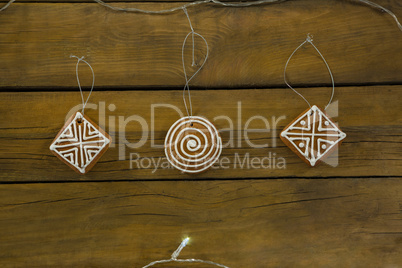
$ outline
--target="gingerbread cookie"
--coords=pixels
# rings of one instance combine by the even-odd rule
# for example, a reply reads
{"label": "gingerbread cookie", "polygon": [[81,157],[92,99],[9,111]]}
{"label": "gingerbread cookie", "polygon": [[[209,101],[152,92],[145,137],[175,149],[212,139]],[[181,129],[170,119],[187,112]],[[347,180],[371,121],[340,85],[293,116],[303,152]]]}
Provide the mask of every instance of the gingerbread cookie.
{"label": "gingerbread cookie", "polygon": [[199,173],[208,169],[218,160],[222,150],[222,142],[219,133],[213,124],[204,118],[197,116],[190,117],[184,117],[175,122],[171,127],[168,132],[165,139],[165,153],[167,158],[171,165],[183,172],[190,173]]}
{"label": "gingerbread cookie", "polygon": [[55,155],[63,162],[80,174],[86,174],[95,164],[108,148],[111,141],[110,136],[86,116],[79,112],[77,112],[69,118],[52,143],[50,149],[54,155]]}
{"label": "gingerbread cookie", "polygon": [[336,147],[340,145],[342,141],[346,136],[330,118],[315,105],[308,109],[300,115],[294,120],[281,132],[280,137],[282,141],[304,161],[311,166],[313,166],[322,161],[333,152]]}

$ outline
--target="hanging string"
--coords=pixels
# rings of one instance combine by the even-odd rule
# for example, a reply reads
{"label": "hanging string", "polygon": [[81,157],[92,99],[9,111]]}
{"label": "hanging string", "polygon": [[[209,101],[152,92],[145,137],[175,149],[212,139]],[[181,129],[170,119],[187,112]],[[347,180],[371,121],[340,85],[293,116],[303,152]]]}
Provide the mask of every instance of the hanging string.
{"label": "hanging string", "polygon": [[[174,12],[179,10],[193,6],[209,3],[211,3],[227,7],[245,7],[265,4],[269,4],[283,2],[288,0],[262,0],[249,2],[231,3],[226,2],[222,2],[218,0],[202,0],[188,3],[181,6],[175,7],[169,9],[157,10],[147,10],[136,8],[126,8],[116,7],[108,4],[101,0],[93,0],[103,6],[107,8],[111,9],[115,11],[134,12],[144,13],[149,14],[161,14]],[[397,17],[393,12],[385,8],[380,5],[370,1],[366,0],[350,0],[352,1],[368,5],[371,7],[387,13],[394,19],[399,29],[402,31],[402,26]]]}
{"label": "hanging string", "polygon": [[290,56],[287,61],[284,70],[284,81],[289,88],[291,89],[298,95],[308,104],[310,108],[312,107],[308,100],[300,93],[293,88],[289,83],[287,79],[286,73],[288,65],[291,59],[296,52],[303,46],[307,43],[310,43],[314,48],[320,56],[324,62],[327,68],[331,78],[332,86],[332,93],[330,99],[328,103],[325,107],[325,111],[327,108],[331,103],[334,95],[335,89],[335,84],[334,80],[333,75],[327,62],[324,57],[318,49],[313,43],[313,37],[309,34],[308,33],[307,38],[307,39],[296,48]]}
{"label": "hanging string", "polygon": [[[219,5],[229,7],[245,7],[257,5],[268,4],[284,2],[288,0],[262,0],[249,2],[231,3],[226,2],[222,2],[218,0],[201,0],[193,2],[188,3],[181,6],[176,7],[168,9],[152,11],[153,10],[147,10],[136,8],[126,8],[116,7],[108,4],[101,0],[93,0],[97,3],[107,8],[111,9],[115,11],[134,12],[144,13],[149,14],[161,14],[174,12],[179,10],[193,6],[209,3],[213,3]],[[371,7],[387,13],[394,19],[399,29],[402,31],[402,26],[397,17],[393,12],[385,8],[380,5],[370,1],[366,0],[351,0],[359,3],[368,5]],[[0,9],[0,12],[8,8],[16,0],[10,0],[7,4]]]}
{"label": "hanging string", "polygon": [[[82,108],[82,114],[84,114],[84,110],[87,103],[90,97],[94,87],[95,79],[95,75],[92,67],[88,62],[84,60],[84,56],[80,57],[80,58],[74,55],[71,55],[70,58],[75,58],[78,60],[76,66],[76,76],[78,85],[81,95],[83,107]],[[79,64],[81,61],[87,64],[91,70],[93,78],[92,83],[92,85],[88,96],[87,98],[85,102],[84,100],[83,92],[82,90],[79,78]]]}
{"label": "hanging string", "polygon": [[402,31],[402,26],[397,17],[393,12],[385,8],[380,5],[370,1],[366,0],[356,0],[362,3],[366,4],[383,12],[385,12],[389,14],[395,21],[399,29]]}
{"label": "hanging string", "polygon": [[[208,58],[209,52],[209,48],[208,44],[206,40],[203,36],[198,33],[194,31],[191,21],[186,8],[183,8],[183,12],[184,12],[188,19],[191,31],[187,34],[183,42],[182,49],[182,59],[183,71],[186,83],[183,89],[183,100],[186,110],[187,114],[190,119],[190,123],[193,114],[192,110],[192,106],[190,90],[189,83],[201,70],[204,66]],[[196,65],[195,62],[195,52],[194,36],[199,36],[204,42],[206,46],[206,54],[203,62],[195,73],[194,73],[189,79],[187,75],[185,63],[184,56],[185,45],[190,35],[192,35],[192,41],[193,39],[192,48],[192,66]],[[188,97],[189,105],[187,105],[186,97],[185,95],[186,91],[188,93]]]}
{"label": "hanging string", "polygon": [[250,2],[238,3],[227,3],[221,2],[218,0],[202,0],[188,3],[181,6],[175,7],[168,9],[158,10],[152,11],[154,10],[147,10],[136,8],[124,8],[112,6],[106,3],[101,0],[93,0],[103,6],[116,11],[132,12],[136,12],[150,14],[161,14],[174,12],[179,10],[193,6],[209,3],[213,3],[224,6],[235,7],[243,7],[255,5],[273,3],[287,1],[285,0],[263,0]]}
{"label": "hanging string", "polygon": [[192,38],[192,66],[193,66],[197,65],[195,63],[195,45],[194,34],[194,30],[189,16],[188,13],[187,9],[184,6],[183,10],[188,20],[190,28],[191,28]]}
{"label": "hanging string", "polygon": [[10,0],[8,3],[1,8],[0,7],[0,12],[6,9],[14,2],[16,1],[14,0]]}
{"label": "hanging string", "polygon": [[162,260],[155,261],[150,263],[143,267],[141,268],[146,268],[151,267],[157,264],[168,263],[172,262],[187,263],[200,263],[212,265],[219,267],[225,268],[229,268],[230,267],[215,262],[202,260],[200,259],[178,259],[178,257],[183,248],[188,244],[189,240],[189,238],[185,238],[176,250],[172,254],[170,259]]}

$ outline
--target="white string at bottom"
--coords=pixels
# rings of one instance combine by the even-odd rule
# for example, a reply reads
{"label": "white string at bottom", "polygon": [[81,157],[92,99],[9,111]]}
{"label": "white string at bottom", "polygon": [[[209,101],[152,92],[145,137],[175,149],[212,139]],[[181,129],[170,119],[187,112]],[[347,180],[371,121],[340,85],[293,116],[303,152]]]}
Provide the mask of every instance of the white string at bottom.
{"label": "white string at bottom", "polygon": [[211,261],[204,260],[198,259],[178,259],[178,257],[183,248],[187,245],[190,239],[191,238],[185,238],[176,250],[172,254],[170,259],[154,261],[141,268],[146,268],[151,267],[158,264],[168,263],[172,262],[185,263],[200,263],[213,265],[219,267],[225,268],[229,268],[230,267]]}

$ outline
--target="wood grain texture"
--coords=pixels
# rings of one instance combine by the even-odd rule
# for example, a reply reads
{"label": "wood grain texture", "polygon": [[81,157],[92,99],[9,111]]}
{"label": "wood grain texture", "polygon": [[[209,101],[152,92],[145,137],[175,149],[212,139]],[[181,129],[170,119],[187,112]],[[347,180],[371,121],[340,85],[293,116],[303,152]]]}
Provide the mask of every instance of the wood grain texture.
{"label": "wood grain texture", "polygon": [[[190,29],[183,12],[159,16],[113,12],[87,0],[20,0],[0,14],[0,161],[0,267],[141,267],[154,260],[168,258],[184,237],[191,236],[191,244],[182,251],[181,257],[213,260],[233,268],[300,267],[402,267],[402,125],[400,101],[402,97],[402,34],[388,15],[348,0],[301,0],[241,9],[206,5],[188,10],[195,29],[207,39],[210,46],[210,57],[204,68],[191,83],[193,103],[195,115],[206,116],[217,126],[225,143],[233,136],[233,143],[224,149],[221,159],[227,159],[229,168],[214,169],[196,176],[185,175],[173,169],[155,169],[146,159],[164,157],[163,149],[153,147],[152,142],[162,146],[167,130],[181,115],[170,108],[157,108],[152,122],[151,106],[157,104],[173,104],[184,114],[181,88],[184,82],[181,66],[181,44]],[[315,43],[330,64],[337,84],[334,109],[340,113],[333,118],[348,135],[339,152],[339,166],[335,168],[324,164],[311,169],[283,144],[278,136],[283,127],[308,106],[289,89],[283,88],[283,67],[290,53],[304,40],[307,33],[313,34]],[[76,86],[75,61],[69,58],[71,54],[85,56],[95,69],[96,87],[85,113],[113,136],[114,144],[86,176],[79,176],[50,153],[49,145],[63,124],[69,110],[81,102]],[[325,66],[311,47],[305,47],[296,54],[289,67],[288,74],[293,85],[306,85],[301,91],[313,104],[323,106],[329,99],[330,87],[307,87],[329,85],[330,80]],[[234,165],[236,154],[243,159],[248,153],[250,161],[274,155],[274,159],[285,158],[287,168]],[[181,5],[183,0],[146,3],[135,0],[110,1],[117,6],[158,9]],[[248,132],[249,140],[263,148],[251,148],[244,136],[246,121],[253,116],[263,116],[268,120],[269,128],[258,118],[247,127],[260,132]],[[402,2],[397,0],[374,0],[402,18]],[[139,148],[126,147],[121,140],[137,143],[144,132],[140,124],[130,118],[155,127],[145,132],[146,142]],[[196,39],[196,61],[201,63],[206,51],[200,40]],[[80,80],[87,87],[91,82],[91,72],[82,65]],[[132,153],[139,155],[144,166],[131,168],[129,158]],[[190,43],[185,50],[186,62],[190,66]],[[227,130],[230,126],[225,117],[233,121],[232,132]],[[162,267],[191,267],[175,264]],[[375,84],[388,86],[358,86]],[[279,121],[275,126],[272,116]]]}
{"label": "wood grain texture", "polygon": [[[247,8],[227,8],[211,5],[188,9],[196,31],[209,40],[210,56],[203,70],[191,83],[196,86],[221,88],[262,87],[283,85],[283,67],[290,54],[306,37],[307,32],[313,34],[315,42],[331,66],[337,84],[401,83],[402,59],[402,35],[391,17],[374,9],[348,1],[302,0]],[[74,69],[75,61],[68,57],[72,54],[86,57],[96,70],[96,86],[109,86],[127,88],[148,86],[161,88],[184,85],[181,60],[181,45],[190,28],[183,12],[160,16],[112,12],[94,3],[16,3],[0,15],[1,34],[0,43],[0,57],[2,61],[0,68],[0,87],[11,90],[22,87],[39,89],[76,86]],[[290,79],[294,84],[321,85],[330,83],[326,67],[311,47],[305,47],[295,56],[288,69]],[[115,3],[121,6],[154,9],[170,7],[179,3]],[[399,0],[376,1],[393,10],[397,16],[402,17],[402,4]],[[196,61],[200,64],[204,58],[205,50],[201,40],[196,39]],[[82,68],[83,84],[90,84],[89,73]],[[186,50],[186,62],[190,63],[190,44]],[[189,72],[195,72],[193,67]]]}
{"label": "wood grain texture", "polygon": [[[398,267],[402,265],[402,216],[400,208],[402,201],[402,186],[399,179],[384,179],[292,180],[173,182],[123,182],[4,185],[0,185],[0,265],[6,267],[141,267],[153,260],[168,258],[185,236],[192,237],[191,244],[182,251],[181,257],[213,260],[232,267]],[[177,264],[168,267],[191,267]]]}
{"label": "wood grain texture", "polygon": [[[347,135],[339,151],[339,166],[335,168],[325,164],[312,168],[307,165],[279,140],[278,136],[281,130],[308,106],[298,96],[288,89],[230,90],[200,90],[192,92],[194,115],[205,116],[217,127],[221,134],[225,147],[221,156],[230,162],[228,168],[214,169],[196,176],[182,174],[174,169],[161,168],[154,170],[159,160],[161,164],[165,161],[163,148],[155,148],[152,144],[163,146],[165,135],[170,127],[181,115],[172,108],[156,107],[152,121],[152,105],[159,104],[173,105],[185,115],[181,91],[134,91],[94,92],[91,98],[92,106],[88,106],[86,114],[112,136],[113,144],[92,170],[84,176],[78,175],[52,155],[49,149],[50,144],[62,126],[69,110],[80,102],[79,92],[0,93],[1,134],[0,139],[0,181],[38,181],[173,179],[238,178],[293,177],[350,177],[373,176],[402,176],[401,146],[402,128],[400,100],[402,96],[401,86],[376,86],[374,87],[353,87],[337,88],[335,98],[339,107],[339,116],[333,118]],[[314,104],[321,105],[328,101],[331,88],[306,88],[301,91]],[[258,164],[251,166],[251,159],[269,157],[278,159],[283,157],[286,163],[286,167],[265,163],[265,168]],[[246,142],[244,133],[246,123],[253,116],[264,116],[268,122],[269,127],[261,120],[256,119],[249,124],[247,129],[259,129],[258,132],[247,131],[251,145]],[[128,147],[124,142],[134,144],[140,141],[144,137],[144,144],[138,148]],[[231,120],[233,125],[232,131],[227,130],[230,126],[228,121],[217,116],[225,116]],[[239,158],[242,163],[249,153],[249,165],[240,166]],[[141,118],[144,128],[136,121],[128,121],[135,116]],[[130,154],[134,154],[132,158],[137,161],[130,167]],[[105,107],[105,115],[98,116],[102,106]],[[150,130],[154,121],[154,137]],[[233,133],[233,144],[227,144],[231,138]],[[124,160],[118,161],[121,153]],[[253,144],[263,148],[252,148]]]}
{"label": "wood grain texture", "polygon": [[[17,2],[30,3],[79,3],[94,3],[94,1],[92,0],[20,0]],[[191,2],[187,0],[169,0],[153,1],[133,0],[106,0],[103,2],[108,3],[119,3],[130,2],[143,2],[141,3],[148,2]],[[223,0],[220,2],[248,2],[253,0]],[[9,0],[0,0],[0,3],[4,2],[5,3],[9,2]]]}

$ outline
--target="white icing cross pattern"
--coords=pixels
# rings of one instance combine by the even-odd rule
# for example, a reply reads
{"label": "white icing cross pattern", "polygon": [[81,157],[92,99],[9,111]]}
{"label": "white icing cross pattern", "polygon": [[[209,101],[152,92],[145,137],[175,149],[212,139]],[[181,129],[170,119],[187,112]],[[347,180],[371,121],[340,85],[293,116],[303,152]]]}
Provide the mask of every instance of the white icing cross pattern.
{"label": "white icing cross pattern", "polygon": [[346,137],[346,134],[339,129],[335,123],[321,111],[318,107],[314,105],[306,112],[301,115],[292,123],[281,132],[281,137],[289,141],[290,145],[287,145],[292,149],[297,151],[299,156],[303,157],[313,166],[321,159],[325,156],[341,141]]}
{"label": "white icing cross pattern", "polygon": [[90,122],[79,112],[77,112],[72,120],[68,120],[67,125],[64,126],[64,130],[58,135],[49,148],[64,160],[73,168],[83,174],[87,172],[88,167],[96,158],[102,151],[111,141],[97,129],[100,127],[94,125]]}

